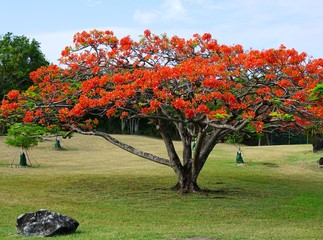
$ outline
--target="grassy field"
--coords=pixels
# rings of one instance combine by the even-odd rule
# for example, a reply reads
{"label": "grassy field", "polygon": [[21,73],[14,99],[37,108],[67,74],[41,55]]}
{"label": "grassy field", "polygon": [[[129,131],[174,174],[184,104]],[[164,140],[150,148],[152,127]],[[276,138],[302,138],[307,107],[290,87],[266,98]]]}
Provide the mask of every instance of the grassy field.
{"label": "grassy field", "polygon": [[[77,135],[71,139],[62,141],[62,145],[66,151],[53,151],[54,141],[46,141],[28,152],[34,167],[24,168],[10,167],[11,162],[18,164],[19,150],[5,146],[3,142],[4,137],[0,137],[0,239],[26,239],[16,234],[15,223],[17,215],[41,209],[47,209],[68,215],[79,221],[80,225],[76,233],[71,235],[55,237],[55,239],[81,239],[85,240],[108,239],[177,239],[202,238],[230,240],[235,239],[280,239],[284,240],[307,239],[323,239],[323,169],[318,168],[316,161],[323,155],[311,153],[311,145],[242,147],[246,166],[236,166],[235,161],[236,147],[226,144],[219,144],[214,150],[201,174],[199,181],[201,187],[212,191],[194,195],[181,195],[167,189],[176,183],[175,175],[171,169],[134,156],[113,146],[101,138]],[[133,144],[145,150],[165,156],[165,148],[159,139],[120,135],[118,138]]]}

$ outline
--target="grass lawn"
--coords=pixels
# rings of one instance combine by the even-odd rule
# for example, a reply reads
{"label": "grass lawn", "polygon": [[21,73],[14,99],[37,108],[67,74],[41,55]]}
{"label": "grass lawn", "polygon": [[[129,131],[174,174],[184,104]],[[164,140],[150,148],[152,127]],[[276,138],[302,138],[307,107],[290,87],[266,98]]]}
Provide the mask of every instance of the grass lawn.
{"label": "grass lawn", "polygon": [[[200,186],[211,191],[195,195],[181,195],[167,189],[176,183],[175,175],[171,169],[134,156],[115,147],[101,138],[89,136],[75,135],[72,139],[61,142],[66,151],[53,151],[54,141],[46,141],[28,152],[33,164],[39,163],[40,167],[19,168],[10,166],[11,162],[18,164],[19,150],[3,145],[4,136],[0,138],[0,239],[26,239],[16,234],[15,225],[17,216],[23,213],[46,209],[68,215],[79,221],[80,225],[75,234],[55,237],[55,239],[81,239],[85,240],[108,239],[174,239],[203,238],[228,240],[235,239],[270,239],[289,240],[302,239],[306,240],[323,239],[323,169],[318,167],[316,161],[323,155],[311,153],[311,145],[270,146],[258,147],[243,147],[243,157],[248,166],[236,166],[235,161],[236,148],[232,145],[222,144],[217,145],[201,173],[199,180]],[[144,150],[166,156],[163,144],[159,139],[121,135],[118,138],[133,144]]]}

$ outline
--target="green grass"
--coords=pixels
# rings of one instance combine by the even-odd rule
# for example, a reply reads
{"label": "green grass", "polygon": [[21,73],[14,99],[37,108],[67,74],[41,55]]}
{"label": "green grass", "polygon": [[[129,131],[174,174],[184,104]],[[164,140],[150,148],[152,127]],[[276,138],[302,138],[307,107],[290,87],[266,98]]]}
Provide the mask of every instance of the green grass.
{"label": "green grass", "polygon": [[[58,239],[181,239],[197,237],[231,240],[236,239],[323,239],[323,169],[318,168],[316,161],[322,156],[311,152],[311,145],[252,147],[243,147],[243,157],[248,166],[236,166],[235,161],[236,147],[226,144],[219,144],[212,153],[199,179],[200,186],[211,191],[195,195],[181,195],[167,189],[176,183],[175,175],[171,169],[134,156],[113,146],[101,138],[76,135],[72,139],[63,141],[62,145],[67,151],[53,151],[54,141],[45,141],[28,153],[33,164],[40,163],[39,167],[24,168],[10,167],[11,162],[17,164],[18,160],[19,150],[5,146],[1,137],[0,140],[0,239],[26,239],[16,234],[15,222],[18,215],[44,208],[68,215],[81,222],[76,234],[54,237]],[[157,139],[132,136],[117,136],[118,138],[154,153],[166,156],[165,150],[161,141]],[[181,143],[176,143],[179,148]]]}

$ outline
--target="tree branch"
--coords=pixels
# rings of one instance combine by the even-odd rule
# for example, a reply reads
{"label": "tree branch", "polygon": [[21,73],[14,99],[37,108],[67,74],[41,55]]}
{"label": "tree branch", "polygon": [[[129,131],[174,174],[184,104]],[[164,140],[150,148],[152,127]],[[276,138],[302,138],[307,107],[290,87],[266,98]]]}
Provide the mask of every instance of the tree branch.
{"label": "tree branch", "polygon": [[171,162],[170,161],[170,165],[173,169],[177,175],[179,179],[182,178],[183,166],[180,161],[180,159],[176,151],[175,147],[166,127],[165,127],[163,122],[162,120],[158,120],[157,130],[158,130],[164,142]]}
{"label": "tree branch", "polygon": [[249,121],[247,118],[246,120],[245,120],[239,124],[232,125],[226,124],[217,124],[213,122],[209,122],[208,125],[214,128],[219,129],[226,129],[234,131],[239,131],[245,127]]}
{"label": "tree branch", "polygon": [[97,131],[92,131],[86,132],[88,131],[83,131],[80,129],[74,126],[68,126],[71,128],[75,131],[81,134],[86,135],[90,135],[99,136],[105,139],[109,142],[118,147],[133,154],[146,159],[153,161],[153,162],[169,166],[171,165],[169,160],[164,158],[162,158],[153,154],[142,151],[135,148],[127,144],[123,143],[106,133]]}

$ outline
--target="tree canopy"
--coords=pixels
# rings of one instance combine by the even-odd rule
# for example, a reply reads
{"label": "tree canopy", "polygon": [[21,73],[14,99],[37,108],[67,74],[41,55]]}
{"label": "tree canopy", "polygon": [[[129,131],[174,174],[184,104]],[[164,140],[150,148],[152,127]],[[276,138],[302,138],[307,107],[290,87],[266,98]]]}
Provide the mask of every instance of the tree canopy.
{"label": "tree canopy", "polygon": [[49,64],[44,55],[40,49],[40,44],[34,39],[30,41],[27,37],[23,36],[15,36],[11,33],[7,33],[0,37],[0,100],[8,92],[13,89],[26,90],[32,83],[29,77],[30,72],[37,70],[39,67],[44,66]]}
{"label": "tree canopy", "polygon": [[[178,179],[177,187],[183,192],[198,191],[197,178],[215,145],[229,135],[235,132],[249,131],[258,133],[289,130],[300,131],[315,122],[321,123],[323,115],[322,98],[311,98],[312,89],[322,82],[323,70],[323,59],[313,59],[308,57],[306,53],[299,53],[294,49],[288,49],[282,45],[278,49],[258,50],[244,50],[241,45],[230,46],[218,43],[208,32],[202,35],[196,34],[189,39],[166,35],[156,36],[147,29],[137,42],[128,36],[119,39],[110,31],[94,31],[76,33],[74,37],[74,46],[65,48],[60,59],[61,66],[53,65],[40,68],[30,74],[33,84],[25,93],[15,90],[8,93],[7,98],[3,100],[0,110],[3,117],[16,121],[22,121],[26,123],[35,123],[49,127],[56,125],[85,134],[101,136],[112,143],[132,153],[150,160],[173,168]],[[168,158],[163,158],[134,148],[117,140],[107,133],[94,130],[99,121],[94,116],[111,118],[116,117],[126,120],[137,118],[146,119],[156,126],[166,146]],[[169,123],[174,126],[183,144],[182,157],[175,147],[168,131]],[[194,151],[190,144],[195,141]]]}
{"label": "tree canopy", "polygon": [[24,150],[26,150],[32,147],[37,146],[38,142],[42,139],[42,137],[46,132],[44,128],[43,127],[36,124],[31,124],[25,125],[21,123],[17,123],[12,125],[11,126],[8,130],[8,138],[5,139],[5,143],[11,146],[15,147],[19,147],[23,149]]}

